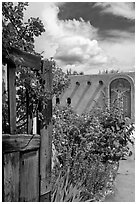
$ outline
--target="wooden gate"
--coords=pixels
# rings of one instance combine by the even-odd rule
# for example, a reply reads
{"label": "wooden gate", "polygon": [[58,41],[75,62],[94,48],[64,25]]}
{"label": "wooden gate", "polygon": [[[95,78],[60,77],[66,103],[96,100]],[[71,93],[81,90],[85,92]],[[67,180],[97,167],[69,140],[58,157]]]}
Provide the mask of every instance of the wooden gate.
{"label": "wooden gate", "polygon": [[[30,134],[29,129],[27,134],[16,134],[16,86],[15,79],[16,65],[18,64],[38,70],[42,70],[43,76],[46,82],[44,87],[47,91],[51,92],[52,80],[52,75],[50,63],[49,64],[42,62],[40,57],[26,53],[16,49],[12,48],[11,53],[16,58],[11,58],[6,61],[7,65],[8,94],[9,123],[9,134],[2,134],[2,149],[3,165],[2,169],[3,177],[3,202],[27,202],[46,201],[50,201],[50,190],[49,186],[50,182],[51,164],[51,152],[52,130],[52,125],[51,121],[52,113],[52,104],[51,95],[49,95],[48,103],[47,107],[41,107],[44,114],[44,121],[43,125],[39,129],[39,134]],[[30,120],[27,121],[29,127]]]}

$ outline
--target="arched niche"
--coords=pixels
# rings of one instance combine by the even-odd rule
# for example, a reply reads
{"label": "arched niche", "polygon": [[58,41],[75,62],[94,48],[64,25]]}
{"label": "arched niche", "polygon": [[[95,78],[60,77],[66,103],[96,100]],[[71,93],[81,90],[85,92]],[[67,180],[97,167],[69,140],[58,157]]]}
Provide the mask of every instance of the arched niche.
{"label": "arched niche", "polygon": [[120,108],[124,115],[131,118],[131,86],[130,82],[126,79],[121,77],[122,78],[117,78],[111,81],[109,89],[110,100],[110,104],[112,105],[114,104],[120,107]]}

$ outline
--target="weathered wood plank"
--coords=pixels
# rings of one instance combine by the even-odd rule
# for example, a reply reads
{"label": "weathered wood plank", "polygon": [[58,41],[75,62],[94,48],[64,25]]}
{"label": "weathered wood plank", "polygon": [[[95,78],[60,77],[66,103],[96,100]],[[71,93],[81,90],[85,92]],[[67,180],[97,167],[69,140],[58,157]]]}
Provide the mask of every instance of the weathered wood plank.
{"label": "weathered wood plank", "polygon": [[18,202],[19,200],[19,153],[17,152],[13,152],[15,153],[4,154],[3,159],[4,177],[4,191],[3,189],[4,197],[4,202]]}
{"label": "weathered wood plank", "polygon": [[27,152],[21,153],[20,162],[20,200],[18,201],[23,202],[35,202],[39,201],[39,168],[38,164],[39,164],[38,160],[39,156],[38,155],[38,151],[31,151]]}
{"label": "weathered wood plank", "polygon": [[21,151],[38,148],[40,147],[40,136],[38,135],[24,135],[26,134],[20,135],[22,134],[13,135],[3,134],[2,137],[2,144],[3,152],[4,152]]}
{"label": "weathered wood plank", "polygon": [[35,70],[40,70],[41,68],[41,57],[30,53],[28,53],[24,51],[22,51],[18,49],[12,47],[10,50],[10,52],[11,56],[10,56],[12,61],[17,65],[26,66],[24,67],[29,67]]}
{"label": "weathered wood plank", "polygon": [[28,134],[32,134],[33,132],[33,120],[31,115],[28,115],[27,118],[27,132]]}
{"label": "weathered wood plank", "polygon": [[15,75],[16,67],[12,64],[7,64],[8,81],[8,104],[9,118],[10,130],[10,134],[15,134],[16,132],[16,79]]}
{"label": "weathered wood plank", "polygon": [[41,152],[39,153],[41,153],[40,160],[40,167],[41,183],[41,195],[45,195],[47,193],[52,189],[50,189],[51,173],[51,157],[52,151],[51,153],[52,149],[51,142],[52,138],[51,140],[52,132],[52,124],[48,125],[47,129],[45,129],[41,130],[41,135],[43,135],[42,141],[41,144],[41,149],[40,147]]}
{"label": "weathered wood plank", "polygon": [[40,155],[40,166],[41,184],[41,193],[40,191],[41,198],[46,195],[45,194],[49,193],[50,189],[51,171],[51,163],[52,145],[52,120],[51,122],[52,114],[52,102],[51,98],[52,82],[52,68],[50,62],[44,61],[43,64],[43,71],[45,74],[44,78],[45,80],[45,91],[49,92],[48,103],[47,101],[47,106],[43,107],[44,120],[45,120],[43,124],[45,124],[44,125],[40,131],[41,138]]}

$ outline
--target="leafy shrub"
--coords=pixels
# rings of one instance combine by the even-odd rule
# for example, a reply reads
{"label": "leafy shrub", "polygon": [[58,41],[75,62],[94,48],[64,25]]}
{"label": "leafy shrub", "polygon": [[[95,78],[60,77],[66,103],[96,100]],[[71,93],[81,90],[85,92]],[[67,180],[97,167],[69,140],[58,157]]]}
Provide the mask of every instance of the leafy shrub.
{"label": "leafy shrub", "polygon": [[58,175],[60,169],[65,173],[70,167],[70,175],[71,181],[75,186],[79,181],[84,187],[84,191],[81,193],[85,194],[85,199],[93,199],[100,200],[105,194],[107,190],[108,186],[115,177],[117,172],[115,167],[119,160],[125,156],[128,152],[128,141],[132,141],[129,139],[134,128],[133,124],[127,124],[126,119],[116,107],[102,109],[98,107],[94,109],[90,112],[80,116],[73,111],[71,107],[61,107],[57,106],[54,108],[53,123],[53,142],[58,153],[57,157],[59,162],[55,165],[53,169],[53,173],[55,180]]}

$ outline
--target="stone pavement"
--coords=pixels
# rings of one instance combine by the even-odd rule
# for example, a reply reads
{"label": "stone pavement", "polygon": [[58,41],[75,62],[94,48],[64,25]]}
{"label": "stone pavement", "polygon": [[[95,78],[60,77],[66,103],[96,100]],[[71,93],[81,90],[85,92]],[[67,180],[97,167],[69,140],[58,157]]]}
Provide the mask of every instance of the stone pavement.
{"label": "stone pavement", "polygon": [[134,155],[133,155],[126,160],[122,160],[121,159],[120,164],[117,177],[116,176],[115,186],[115,190],[114,194],[107,197],[106,198],[104,201],[105,202],[135,202],[135,164]]}

